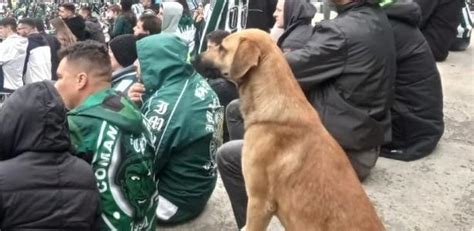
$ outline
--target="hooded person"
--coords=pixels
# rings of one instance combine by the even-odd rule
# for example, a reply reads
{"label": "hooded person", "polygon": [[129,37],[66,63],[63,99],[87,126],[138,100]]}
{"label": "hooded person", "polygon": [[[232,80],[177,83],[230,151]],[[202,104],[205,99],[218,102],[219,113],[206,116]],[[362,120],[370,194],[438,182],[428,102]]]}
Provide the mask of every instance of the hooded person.
{"label": "hooded person", "polygon": [[174,33],[180,37],[187,45],[189,49],[188,49],[191,53],[194,49],[194,38],[196,30],[193,23],[193,20],[189,12],[189,9],[183,7],[182,3],[176,2],[162,2],[163,9],[162,32],[167,33]]}
{"label": "hooded person", "polygon": [[391,108],[392,142],[383,146],[381,152],[381,156],[394,159],[407,161],[418,159],[430,154],[434,150],[444,131],[443,110],[443,97],[440,76],[429,45],[417,26],[422,18],[419,6],[411,0],[400,0],[385,9],[394,32],[397,55],[397,72],[395,80],[395,99]]}
{"label": "hooded person", "polygon": [[277,8],[274,14],[277,26],[285,30],[278,40],[277,45],[281,48],[283,52],[287,52],[293,50],[302,48],[311,37],[313,28],[311,22],[316,12],[316,7],[307,0],[279,0],[277,6]]}
{"label": "hooded person", "polygon": [[38,82],[24,86],[13,93],[5,102],[0,112],[0,230],[95,230],[98,218],[99,197],[92,169],[86,162],[70,154],[70,141],[67,125],[66,110],[62,101],[53,84],[49,82]]}
{"label": "hooded person", "polygon": [[137,58],[136,45],[136,39],[134,35],[129,34],[125,35],[120,35],[116,37],[109,42],[109,54],[112,66],[112,88],[120,92],[126,93],[132,84],[137,81],[137,75],[136,68],[133,64]]}
{"label": "hooded person", "polygon": [[197,73],[187,61],[188,47],[178,36],[168,33],[163,33],[146,37],[137,42],[137,50],[140,69],[140,76],[145,88],[142,110],[148,124],[149,129],[153,135],[152,140],[156,158],[154,164],[156,176],[158,180],[159,201],[157,211],[158,223],[174,224],[188,221],[198,216],[203,210],[215,187],[217,177],[215,157],[215,152],[222,142],[223,109],[216,94],[210,87],[205,79]]}
{"label": "hooded person", "polygon": [[74,150],[76,155],[90,162],[94,171],[101,200],[101,230],[154,230],[157,198],[156,185],[151,168],[153,157],[145,148],[147,133],[140,111],[134,104],[121,94],[110,88],[111,66],[106,47],[100,43],[89,40],[85,42],[80,42],[62,51],[62,59],[58,68],[58,79],[56,86],[68,109],[68,123]]}

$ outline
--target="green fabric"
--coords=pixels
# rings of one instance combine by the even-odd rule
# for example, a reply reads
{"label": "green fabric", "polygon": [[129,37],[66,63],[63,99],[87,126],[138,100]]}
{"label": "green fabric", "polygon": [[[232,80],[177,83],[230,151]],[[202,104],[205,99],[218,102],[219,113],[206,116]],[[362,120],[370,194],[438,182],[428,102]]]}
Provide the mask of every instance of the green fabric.
{"label": "green fabric", "polygon": [[90,96],[76,108],[68,112],[68,120],[72,143],[78,156],[88,160],[87,155],[92,155],[92,164],[101,198],[102,215],[101,230],[155,230],[155,213],[157,202],[157,196],[156,185],[152,170],[152,163],[153,157],[148,153],[142,140],[147,140],[143,134],[147,134],[139,110],[127,99],[119,95],[113,90],[109,88]]}
{"label": "green fabric", "polygon": [[[149,36],[137,42],[137,51],[141,69],[141,78],[147,90],[144,97],[142,112],[146,118],[149,129],[153,135],[152,139],[155,155],[154,167],[159,179],[158,188],[160,199],[157,212],[158,218],[165,221],[183,222],[191,216],[182,216],[182,219],[175,219],[171,216],[185,213],[192,214],[197,214],[202,211],[214,188],[217,178],[215,156],[217,149],[222,143],[223,108],[220,104],[217,95],[208,85],[206,80],[196,73],[190,64],[186,61],[188,52],[186,44],[176,35],[164,33],[157,35]],[[162,209],[171,209],[168,217],[159,216]],[[164,203],[164,198],[171,203]]]}
{"label": "green fabric", "polygon": [[383,7],[389,7],[387,6],[391,5],[397,1],[395,0],[380,0],[379,3],[380,6]]}
{"label": "green fabric", "polygon": [[119,16],[118,16],[115,22],[115,24],[113,28],[112,37],[115,37],[119,35],[128,34],[132,34],[134,33],[133,28],[134,27],[129,20],[127,20],[126,16],[122,15],[121,15]]}

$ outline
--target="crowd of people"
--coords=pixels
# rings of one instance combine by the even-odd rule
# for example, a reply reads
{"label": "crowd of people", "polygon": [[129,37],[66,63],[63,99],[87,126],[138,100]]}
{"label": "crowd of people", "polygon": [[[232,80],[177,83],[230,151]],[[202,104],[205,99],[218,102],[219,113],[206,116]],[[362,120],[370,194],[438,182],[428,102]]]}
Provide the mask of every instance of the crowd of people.
{"label": "crowd of people", "polygon": [[227,35],[245,28],[258,28],[267,32],[283,30],[275,43],[282,51],[309,102],[317,109],[324,125],[343,148],[361,181],[367,177],[380,156],[405,161],[415,160],[428,155],[434,150],[444,131],[442,86],[436,62],[446,59],[450,50],[466,50],[472,22],[466,2],[461,0],[432,1],[416,0],[328,0],[324,6],[338,13],[337,17],[312,24],[317,10],[310,0],[282,0],[250,1],[243,7],[227,0],[206,2],[191,6],[184,0],[162,2],[121,0],[119,4],[109,4],[105,14],[95,17],[92,7],[66,3],[59,5],[56,18],[46,21],[40,18],[23,17],[19,19],[7,17],[0,20],[0,101],[0,193],[0,230],[21,229],[106,230],[153,230],[157,224],[180,224],[196,218],[204,209],[214,189],[219,171],[231,203],[238,228],[245,227],[247,200],[241,166],[241,154],[244,132],[237,85],[225,79],[217,70],[205,71],[193,66],[193,59],[207,49],[218,49]]}

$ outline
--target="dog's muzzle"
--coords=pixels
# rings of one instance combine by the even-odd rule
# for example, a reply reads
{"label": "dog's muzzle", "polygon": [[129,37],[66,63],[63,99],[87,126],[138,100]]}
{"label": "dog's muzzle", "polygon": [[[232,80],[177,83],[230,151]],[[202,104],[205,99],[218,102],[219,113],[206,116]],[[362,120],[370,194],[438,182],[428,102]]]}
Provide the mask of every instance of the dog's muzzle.
{"label": "dog's muzzle", "polygon": [[195,59],[191,61],[191,63],[197,72],[206,78],[213,79],[222,77],[221,73],[220,72],[212,63],[207,61],[203,61],[202,56],[203,55],[198,55]]}

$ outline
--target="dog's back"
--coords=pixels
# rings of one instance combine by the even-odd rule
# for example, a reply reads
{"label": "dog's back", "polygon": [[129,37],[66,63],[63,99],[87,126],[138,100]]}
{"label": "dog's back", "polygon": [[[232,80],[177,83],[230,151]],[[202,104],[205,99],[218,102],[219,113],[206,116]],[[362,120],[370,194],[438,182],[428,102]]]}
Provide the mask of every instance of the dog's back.
{"label": "dog's back", "polygon": [[[384,229],[361,185],[344,151],[323,126],[315,109],[309,104],[278,47],[266,35],[252,30],[248,32],[253,39],[257,40],[262,59],[257,67],[247,73],[246,79],[240,87],[243,114],[246,128],[243,157],[244,173],[250,197],[260,190],[265,190],[268,196],[270,210],[276,213],[283,225],[289,230],[380,230]],[[262,185],[253,185],[257,182],[268,183],[268,189],[260,189]],[[258,177],[255,168],[263,170]]]}

